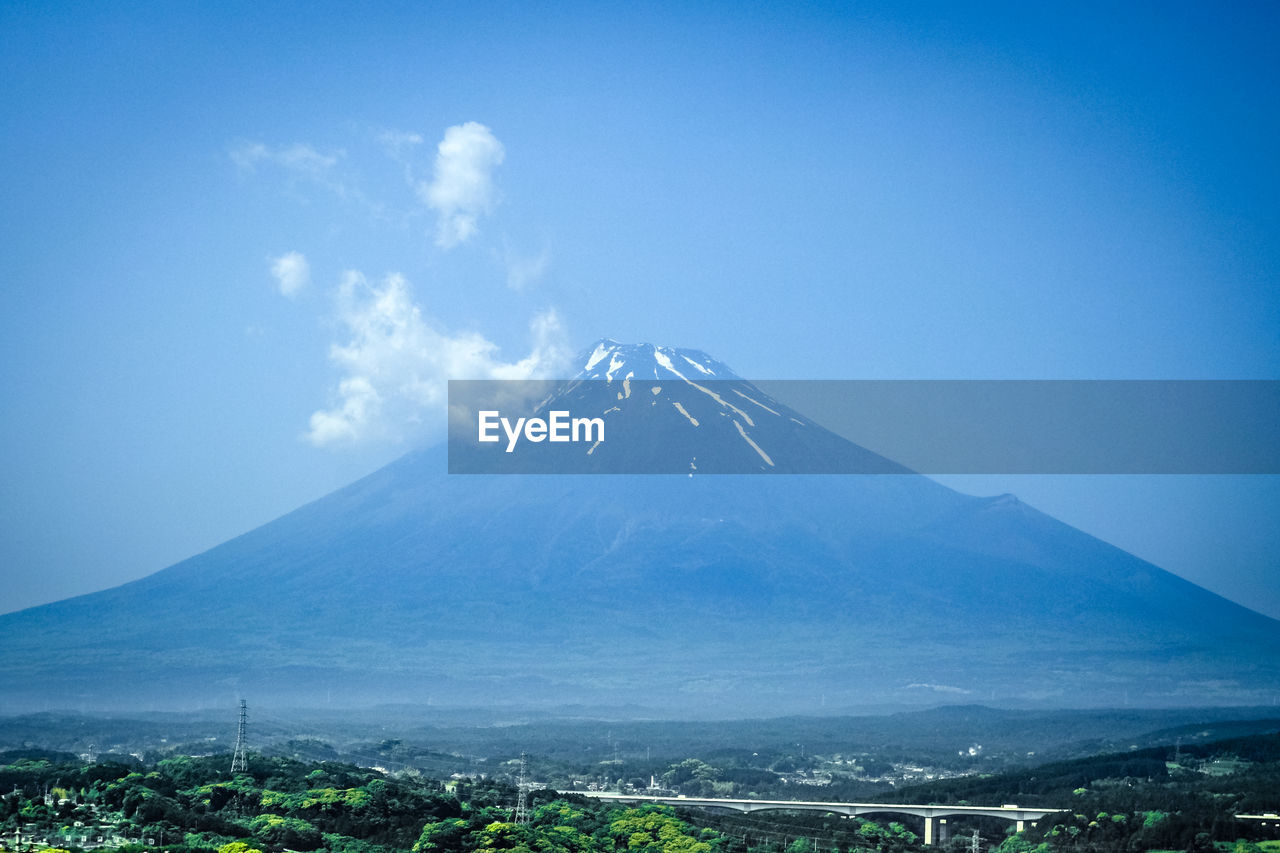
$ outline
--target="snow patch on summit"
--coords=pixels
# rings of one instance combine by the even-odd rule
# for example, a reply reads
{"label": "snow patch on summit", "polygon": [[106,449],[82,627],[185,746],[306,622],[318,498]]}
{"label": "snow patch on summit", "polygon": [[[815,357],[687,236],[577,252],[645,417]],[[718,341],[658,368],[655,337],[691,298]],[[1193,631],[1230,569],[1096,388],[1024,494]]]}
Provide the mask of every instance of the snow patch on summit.
{"label": "snow patch on summit", "polygon": [[605,347],[604,342],[599,342],[596,346],[594,350],[585,365],[584,370],[589,371],[612,351]]}
{"label": "snow patch on summit", "polygon": [[741,423],[735,420],[733,422],[741,436],[761,457],[770,467],[774,467],[774,463],[768,454],[754,441],[747,434]]}
{"label": "snow patch on summit", "polygon": [[738,414],[751,426],[756,426],[750,415],[746,412],[727,401],[717,393],[705,387],[686,379],[684,380],[694,388],[711,397],[722,406],[727,408]]}
{"label": "snow patch on summit", "polygon": [[593,344],[590,350],[581,356],[581,369],[575,379],[603,379],[609,381],[624,375],[640,379],[661,379],[674,377],[689,381],[685,372],[692,370],[698,378],[731,380],[737,378],[729,368],[701,351],[662,346],[649,343],[625,344],[609,338],[602,338]]}
{"label": "snow patch on summit", "polygon": [[782,416],[779,412],[763,404],[735,388],[736,389],[732,389],[736,394],[744,399],[777,416]]}
{"label": "snow patch on summit", "polygon": [[612,382],[613,374],[615,372],[624,366],[624,361],[621,359],[620,354],[614,351],[610,360],[608,371],[606,373],[606,381]]}
{"label": "snow patch on summit", "polygon": [[694,427],[699,427],[699,421],[689,413],[679,401],[673,401],[674,406],[683,416],[689,420]]}
{"label": "snow patch on summit", "polygon": [[676,369],[671,359],[657,347],[654,347],[653,355],[655,360],[658,364],[678,377],[688,382],[687,378]]}
{"label": "snow patch on summit", "polygon": [[693,367],[705,375],[710,376],[716,376],[715,372],[702,365],[685,355],[681,354],[681,357]]}

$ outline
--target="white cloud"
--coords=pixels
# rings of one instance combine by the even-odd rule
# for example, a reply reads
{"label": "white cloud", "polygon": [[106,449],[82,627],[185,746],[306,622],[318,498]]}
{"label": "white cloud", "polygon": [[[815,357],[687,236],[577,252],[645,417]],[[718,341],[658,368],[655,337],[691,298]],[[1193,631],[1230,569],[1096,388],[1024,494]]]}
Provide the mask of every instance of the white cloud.
{"label": "white cloud", "polygon": [[526,256],[518,254],[507,248],[504,252],[504,262],[506,269],[508,286],[515,290],[521,290],[528,285],[536,283],[544,277],[551,263],[551,251],[545,248],[535,256]]}
{"label": "white cloud", "polygon": [[253,172],[261,164],[272,164],[296,173],[318,176],[327,172],[337,165],[343,153],[323,154],[311,146],[303,143],[295,143],[291,145],[272,147],[259,142],[242,142],[230,150],[230,158],[242,171]]}
{"label": "white cloud", "polygon": [[337,164],[339,157],[335,155],[328,155],[322,154],[310,146],[299,143],[276,150],[274,157],[276,161],[285,167],[296,171],[314,173],[320,173],[330,169]]}
{"label": "white cloud", "polygon": [[307,185],[317,186],[327,190],[344,199],[353,198],[357,201],[363,201],[359,193],[349,186],[340,166],[341,161],[347,156],[343,149],[325,153],[305,143],[271,146],[262,142],[239,142],[229,150],[229,157],[242,175],[255,175],[262,171],[283,175],[288,186],[295,189]]}
{"label": "white cloud", "polygon": [[419,193],[428,206],[438,213],[435,244],[447,250],[471,238],[478,231],[478,219],[491,211],[498,198],[491,173],[503,162],[505,154],[503,146],[486,126],[474,121],[449,127],[438,146],[432,180],[419,185]]}
{"label": "white cloud", "polygon": [[381,400],[377,392],[366,377],[355,376],[341,380],[338,389],[339,403],[335,409],[317,411],[311,415],[308,437],[313,444],[320,446],[360,442],[375,428],[381,411]]}
{"label": "white cloud", "polygon": [[253,172],[259,163],[269,159],[271,155],[270,150],[262,143],[241,142],[230,150],[229,156],[239,169],[246,172]]}
{"label": "white cloud", "polygon": [[956,686],[927,683],[913,683],[908,685],[906,689],[926,689],[941,693],[962,694],[968,694],[973,692],[971,690],[962,688]]}
{"label": "white cloud", "polygon": [[415,147],[421,144],[426,140],[418,133],[393,130],[385,130],[377,134],[378,141],[394,156],[399,156],[403,150]]}
{"label": "white cloud", "polygon": [[338,317],[349,337],[347,343],[332,345],[329,358],[344,371],[331,407],[312,414],[307,438],[318,446],[413,439],[429,431],[436,422],[443,428],[448,379],[524,379],[551,376],[568,365],[569,355],[560,321],[553,310],[536,316],[530,325],[533,342],[528,356],[510,363],[497,358],[499,347],[478,333],[447,333],[425,317],[413,299],[409,283],[399,274],[390,274],[378,284],[371,284],[360,272],[350,271],[345,274],[338,293]]}
{"label": "white cloud", "polygon": [[292,298],[310,282],[310,268],[305,256],[296,251],[292,251],[271,260],[271,273],[276,278],[281,295]]}

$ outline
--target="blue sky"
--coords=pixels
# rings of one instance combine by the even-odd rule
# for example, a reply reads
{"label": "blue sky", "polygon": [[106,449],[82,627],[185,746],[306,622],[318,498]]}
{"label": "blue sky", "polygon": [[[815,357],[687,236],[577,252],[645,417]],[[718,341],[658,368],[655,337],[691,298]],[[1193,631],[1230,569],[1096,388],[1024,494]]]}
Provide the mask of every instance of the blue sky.
{"label": "blue sky", "polygon": [[[1269,4],[751,4],[468,4],[0,3],[0,151],[6,196],[0,214],[0,374],[6,393],[0,421],[5,477],[0,489],[1,611],[14,609],[138,578],[253,527],[356,478],[435,434],[440,383],[449,375],[506,376],[547,368],[601,336],[703,348],[748,378],[1280,378],[1280,133],[1280,13]],[[1279,618],[1276,477],[951,478],[973,492],[1015,491],[1031,504]]]}

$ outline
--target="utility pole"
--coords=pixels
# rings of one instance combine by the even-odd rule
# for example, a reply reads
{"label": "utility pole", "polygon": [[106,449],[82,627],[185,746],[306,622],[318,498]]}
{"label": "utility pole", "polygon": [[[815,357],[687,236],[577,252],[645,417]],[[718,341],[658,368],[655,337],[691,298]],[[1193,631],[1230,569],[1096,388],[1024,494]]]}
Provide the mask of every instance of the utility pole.
{"label": "utility pole", "polygon": [[231,773],[247,772],[246,740],[247,710],[246,700],[240,699],[238,734],[231,766]]}

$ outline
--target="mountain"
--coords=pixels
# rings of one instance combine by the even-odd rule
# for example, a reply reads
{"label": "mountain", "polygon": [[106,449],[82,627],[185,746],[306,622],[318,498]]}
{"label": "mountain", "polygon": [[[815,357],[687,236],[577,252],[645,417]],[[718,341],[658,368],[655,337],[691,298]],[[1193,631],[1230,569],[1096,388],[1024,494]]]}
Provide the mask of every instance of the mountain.
{"label": "mountain", "polygon": [[554,387],[538,412],[562,404],[603,415],[608,430],[641,423],[651,443],[633,451],[647,465],[656,446],[681,475],[448,475],[445,447],[416,451],[342,490],[175,566],[121,587],[0,617],[0,711],[50,708],[187,708],[231,703],[243,695],[257,705],[357,705],[389,702],[544,707],[581,703],[642,705],[666,716],[774,714],[946,701],[980,701],[1061,706],[1270,704],[1280,682],[1280,623],[1228,601],[1032,509],[1011,496],[971,498],[917,475],[699,475],[708,459],[766,468],[820,469],[799,450],[878,459],[789,409],[698,351],[602,341],[584,355],[579,376]]}
{"label": "mountain", "polygon": [[[574,378],[563,383],[491,381],[452,383],[450,396],[451,430],[449,450],[451,473],[496,473],[719,474],[912,473],[902,466],[846,440],[761,391],[703,352],[644,344],[626,345],[607,339],[597,343]],[[492,430],[492,442],[477,441],[478,412],[514,401],[528,396],[527,417],[547,419],[552,412],[600,421],[601,431],[580,442],[515,441],[506,428]]]}

